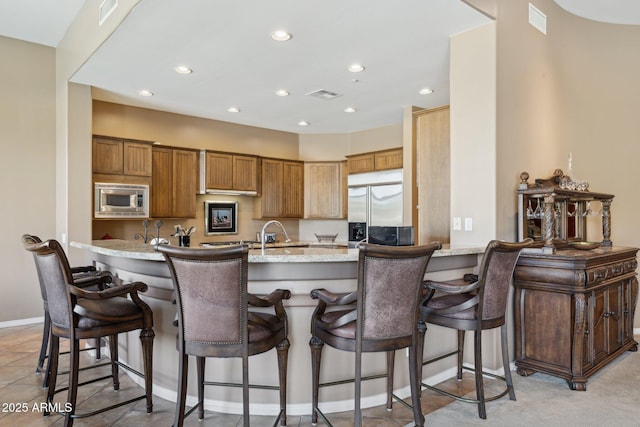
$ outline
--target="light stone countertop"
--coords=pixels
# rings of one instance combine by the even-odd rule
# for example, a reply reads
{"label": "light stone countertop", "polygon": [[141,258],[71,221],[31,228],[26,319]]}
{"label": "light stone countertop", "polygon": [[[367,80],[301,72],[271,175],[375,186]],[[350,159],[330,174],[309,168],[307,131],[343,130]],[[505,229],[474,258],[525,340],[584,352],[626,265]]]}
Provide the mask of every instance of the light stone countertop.
{"label": "light stone countertop", "polygon": [[[358,260],[358,249],[350,249],[345,246],[337,245],[331,248],[315,246],[307,242],[297,242],[286,245],[278,244],[273,247],[268,247],[263,256],[260,249],[250,249],[248,259],[250,263],[298,263],[321,262],[353,262]],[[114,239],[110,240],[94,240],[90,244],[79,242],[71,242],[71,246],[99,254],[124,258],[157,261],[164,261],[163,255],[155,250],[155,246],[135,241]],[[448,245],[443,245],[443,249],[436,251],[432,257],[443,257],[484,253],[485,247],[452,247]],[[299,247],[308,243],[309,247]]]}

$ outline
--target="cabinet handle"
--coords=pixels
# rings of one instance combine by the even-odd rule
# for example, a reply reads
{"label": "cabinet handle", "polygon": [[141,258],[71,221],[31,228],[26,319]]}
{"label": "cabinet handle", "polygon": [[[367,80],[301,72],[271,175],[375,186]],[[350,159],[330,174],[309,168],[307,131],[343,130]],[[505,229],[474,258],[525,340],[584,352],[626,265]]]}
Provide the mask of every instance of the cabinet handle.
{"label": "cabinet handle", "polygon": [[617,320],[617,316],[616,312],[612,311],[610,312],[605,312],[603,315],[603,317],[607,318],[611,317]]}

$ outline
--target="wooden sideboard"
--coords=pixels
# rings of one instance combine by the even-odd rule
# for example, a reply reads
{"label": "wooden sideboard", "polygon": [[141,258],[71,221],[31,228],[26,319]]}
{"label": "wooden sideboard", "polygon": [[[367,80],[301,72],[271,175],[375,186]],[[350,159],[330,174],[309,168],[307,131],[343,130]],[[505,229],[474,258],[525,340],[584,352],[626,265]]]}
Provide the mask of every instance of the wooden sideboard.
{"label": "wooden sideboard", "polygon": [[515,300],[516,364],[518,375],[529,376],[537,371],[566,379],[571,389],[585,391],[588,378],[627,350],[637,351],[638,344],[633,337],[633,323],[638,293],[636,248],[619,247],[613,246],[588,250],[562,249],[554,253],[522,252],[514,273]]}

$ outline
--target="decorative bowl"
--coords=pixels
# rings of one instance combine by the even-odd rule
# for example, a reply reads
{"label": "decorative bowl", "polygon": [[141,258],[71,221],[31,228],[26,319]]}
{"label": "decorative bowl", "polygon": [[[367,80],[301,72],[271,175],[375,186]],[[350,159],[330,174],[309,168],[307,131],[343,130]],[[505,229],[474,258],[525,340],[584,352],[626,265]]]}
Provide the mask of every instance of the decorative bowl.
{"label": "decorative bowl", "polygon": [[593,242],[577,241],[568,242],[568,244],[573,248],[581,250],[589,250],[594,249],[600,246],[600,242]]}
{"label": "decorative bowl", "polygon": [[326,242],[331,242],[331,243],[335,242],[336,236],[337,238],[338,233],[334,234],[318,234],[314,233],[319,242],[325,243]]}

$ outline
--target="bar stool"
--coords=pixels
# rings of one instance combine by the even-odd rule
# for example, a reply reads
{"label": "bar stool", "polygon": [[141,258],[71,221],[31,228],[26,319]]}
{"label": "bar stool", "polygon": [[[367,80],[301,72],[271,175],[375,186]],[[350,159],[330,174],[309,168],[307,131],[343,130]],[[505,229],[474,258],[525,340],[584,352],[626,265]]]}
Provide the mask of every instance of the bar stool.
{"label": "bar stool", "polygon": [[[263,298],[247,293],[248,253],[247,244],[223,248],[184,248],[161,245],[156,249],[163,253],[172,275],[176,298],[178,317],[177,347],[179,352],[179,384],[174,426],[182,427],[185,417],[198,408],[199,419],[204,419],[204,386],[241,386],[243,390],[243,425],[249,427],[249,388],[257,388],[279,390],[280,410],[274,424],[286,425],[286,388],[288,353],[290,344],[287,338],[287,316],[283,304],[283,299],[289,299],[291,295],[288,290],[275,290]],[[249,356],[265,352],[275,347],[277,351],[279,380],[279,386],[256,386],[249,383],[248,366]],[[242,357],[242,384],[205,381],[205,363],[207,357]],[[189,354],[195,356],[197,361],[198,403],[185,414]],[[250,310],[250,307],[274,307],[274,314]]]}
{"label": "bar stool", "polygon": [[[453,355],[457,355],[457,378],[462,379],[462,368],[475,372],[476,399],[465,398],[423,383],[422,386],[458,400],[478,404],[479,418],[486,419],[486,411],[485,402],[495,400],[509,394],[510,400],[516,400],[509,365],[507,326],[505,320],[509,288],[520,251],[534,243],[531,238],[519,243],[513,243],[494,240],[487,245],[476,282],[470,283],[461,280],[446,282],[426,281],[427,297],[421,308],[421,322],[452,328],[458,331],[458,350],[421,362],[419,368],[421,378],[422,366]],[[482,330],[501,327],[501,343],[504,377],[482,371]],[[483,379],[483,374],[506,381],[505,391],[491,397],[485,397]],[[474,331],[474,368],[463,366],[464,337],[467,330]],[[422,360],[424,332],[420,338],[420,360]],[[445,295],[434,297],[436,290]]]}
{"label": "bar stool", "polygon": [[[89,417],[145,398],[147,413],[152,413],[152,352],[154,335],[152,310],[138,297],[138,291],[143,292],[147,289],[146,284],[139,282],[125,284],[99,291],[90,291],[74,286],[74,278],[66,256],[62,247],[55,239],[39,243],[30,243],[28,238],[24,243],[26,249],[34,254],[36,265],[45,286],[51,322],[51,347],[49,355],[47,405],[52,408],[53,397],[57,392],[68,391],[66,411],[60,413],[65,416],[65,427],[72,426],[75,418]],[[119,390],[119,365],[145,378],[145,394],[125,401],[85,413],[76,413],[77,387],[112,377],[114,390]],[[79,349],[81,339],[109,337],[112,374],[78,383],[78,375],[80,370]],[[120,363],[118,359],[117,334],[141,329],[140,337],[143,353],[144,375]],[[59,341],[61,337],[70,339],[70,362],[68,386],[56,390],[59,349]],[[48,408],[42,415],[50,415]]]}
{"label": "bar stool", "polygon": [[[415,424],[421,427],[424,423],[418,391],[418,350],[419,336],[417,327],[419,318],[424,276],[428,262],[435,250],[442,248],[438,241],[428,245],[397,247],[362,244],[359,253],[357,290],[350,293],[335,294],[324,289],[316,289],[311,292],[311,298],[319,300],[311,319],[311,339],[309,343],[312,359],[312,424],[317,423],[318,414],[327,424],[332,425],[318,407],[318,394],[320,386],[333,385],[344,381],[321,384],[319,380],[322,349],[325,343],[336,349],[355,352],[355,396],[354,423],[357,427],[362,425],[361,402],[361,381],[380,377],[361,377],[362,352],[387,352],[387,360],[398,349],[409,348],[409,369],[413,411]],[[387,379],[387,399],[391,399],[393,390],[392,377],[388,368],[386,375]]]}
{"label": "bar stool", "polygon": [[[112,281],[112,277],[109,271],[97,271],[94,266],[83,266],[79,267],[70,267],[74,278],[74,285],[85,289],[96,290],[102,290]],[[47,352],[49,341],[51,326],[51,321],[49,312],[45,286],[36,262],[36,268],[38,275],[39,282],[44,311],[44,319],[43,332],[40,351],[36,369],[37,374],[44,372],[45,373],[42,386],[46,387],[48,380],[48,369],[44,368],[44,363],[48,358]],[[42,241],[37,235],[24,234],[22,237],[23,244],[30,244],[41,243]],[[80,351],[96,351],[96,360],[100,360],[100,339],[96,338],[94,347],[80,349]],[[60,354],[69,354],[66,351]]]}

